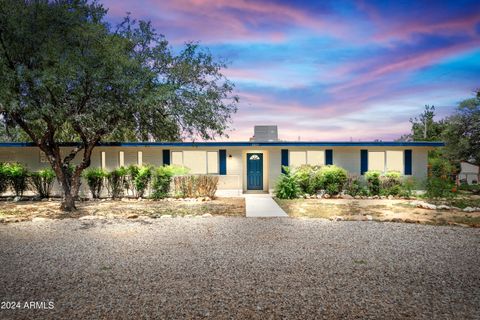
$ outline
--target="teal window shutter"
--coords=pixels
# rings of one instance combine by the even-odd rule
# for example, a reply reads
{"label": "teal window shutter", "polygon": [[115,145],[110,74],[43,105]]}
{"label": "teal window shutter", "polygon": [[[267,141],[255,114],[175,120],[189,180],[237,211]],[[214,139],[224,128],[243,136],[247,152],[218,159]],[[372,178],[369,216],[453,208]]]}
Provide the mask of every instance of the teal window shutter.
{"label": "teal window shutter", "polygon": [[368,150],[360,150],[360,171],[361,175],[365,175],[363,174],[368,171]]}
{"label": "teal window shutter", "polygon": [[219,174],[222,175],[226,175],[227,173],[227,155],[226,150],[222,149],[220,150],[219,151]]}
{"label": "teal window shutter", "polygon": [[170,150],[164,150],[162,151],[163,159],[163,165],[170,165]]}
{"label": "teal window shutter", "polygon": [[281,152],[281,172],[284,173],[285,173],[285,171],[283,167],[286,166],[288,167],[289,163],[289,156],[288,149],[282,149]]}
{"label": "teal window shutter", "polygon": [[410,149],[406,150],[404,150],[404,175],[412,175],[412,150]]}
{"label": "teal window shutter", "polygon": [[328,165],[333,165],[333,151],[332,149],[328,149],[326,150],[325,151],[325,164]]}

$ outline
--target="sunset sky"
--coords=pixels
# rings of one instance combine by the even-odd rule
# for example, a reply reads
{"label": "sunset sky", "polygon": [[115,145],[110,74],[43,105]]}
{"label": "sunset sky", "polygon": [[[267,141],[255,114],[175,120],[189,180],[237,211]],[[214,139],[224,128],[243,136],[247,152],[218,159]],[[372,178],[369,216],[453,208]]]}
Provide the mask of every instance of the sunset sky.
{"label": "sunset sky", "polygon": [[450,114],[460,100],[471,97],[474,89],[480,87],[480,1],[398,1],[393,4],[386,4],[382,1],[256,1],[214,0],[210,1],[156,0],[102,0],[103,5],[109,9],[108,19],[116,24],[129,11],[134,18],[150,20],[157,31],[164,34],[174,48],[180,48],[185,41],[198,41],[216,56],[229,61],[229,67],[224,74],[236,84],[236,93],[240,96],[239,112],[234,116],[230,140],[247,140],[252,134],[254,124],[278,124],[281,139],[288,140],[372,140],[376,139],[393,140],[410,129],[409,118],[419,114],[427,103],[435,105],[440,117]]}

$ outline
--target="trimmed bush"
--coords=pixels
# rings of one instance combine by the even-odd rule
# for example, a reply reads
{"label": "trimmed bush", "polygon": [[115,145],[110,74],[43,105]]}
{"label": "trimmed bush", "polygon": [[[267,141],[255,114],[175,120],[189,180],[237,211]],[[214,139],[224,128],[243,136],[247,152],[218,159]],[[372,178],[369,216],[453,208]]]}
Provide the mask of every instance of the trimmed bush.
{"label": "trimmed bush", "polygon": [[27,190],[28,186],[29,172],[27,168],[23,165],[19,163],[6,163],[3,167],[6,175],[8,184],[14,191],[16,196],[22,196],[25,190]]}
{"label": "trimmed bush", "polygon": [[138,167],[138,172],[135,177],[134,180],[134,184],[136,192],[137,197],[143,197],[149,185],[152,175],[152,167],[150,166],[140,166],[142,167]]}
{"label": "trimmed bush", "polygon": [[282,199],[293,199],[298,198],[302,191],[298,184],[297,180],[295,176],[291,174],[291,171],[289,167],[283,167],[285,173],[282,173],[276,183],[274,192],[277,198]]}
{"label": "trimmed bush", "polygon": [[9,182],[6,168],[6,164],[2,163],[0,163],[0,194],[4,193],[7,190]]}
{"label": "trimmed bush", "polygon": [[98,199],[104,185],[104,179],[106,178],[107,174],[107,173],[104,169],[100,168],[88,168],[83,172],[83,176],[85,179],[94,199]]}
{"label": "trimmed bush", "polygon": [[185,167],[172,165],[165,166],[159,167],[153,172],[152,182],[153,180],[152,187],[152,198],[157,199],[161,199],[167,197],[170,192],[172,177],[180,175],[186,175],[189,171],[189,169]]}
{"label": "trimmed bush", "polygon": [[429,160],[430,168],[430,173],[426,185],[426,196],[429,198],[451,198],[456,196],[455,188],[455,184],[451,177],[454,168],[448,160],[443,158],[434,158]]}
{"label": "trimmed bush", "polygon": [[113,170],[107,173],[107,188],[110,195],[113,199],[120,198],[123,194],[125,188],[127,172],[127,169],[123,167],[119,167],[119,168]]}
{"label": "trimmed bush", "polygon": [[180,197],[192,198],[202,196],[207,196],[213,198],[217,189],[219,178],[218,176],[196,175],[185,175],[183,176],[178,176],[174,177],[175,194]]}
{"label": "trimmed bush", "polygon": [[293,175],[298,185],[303,193],[309,194],[313,194],[320,190],[321,186],[319,176],[320,166],[303,165],[294,170]]}
{"label": "trimmed bush", "polygon": [[367,186],[370,194],[373,195],[379,195],[380,193],[381,182],[380,179],[381,173],[378,171],[368,171],[366,172],[365,173],[365,178],[367,182]]}
{"label": "trimmed bush", "polygon": [[219,180],[219,176],[200,175],[202,176],[197,176],[198,181],[197,182],[197,195],[200,196],[209,197],[213,199],[217,190]]}
{"label": "trimmed bush", "polygon": [[130,194],[134,196],[136,195],[135,180],[138,174],[139,170],[139,166],[135,165],[130,165],[126,168],[127,174],[125,178],[125,185],[127,189],[127,193],[129,192]]}
{"label": "trimmed bush", "polygon": [[30,180],[31,184],[41,198],[46,198],[50,197],[51,191],[53,187],[54,181],[56,176],[54,170],[51,168],[46,168],[39,171],[31,173]]}
{"label": "trimmed bush", "polygon": [[347,171],[344,169],[335,165],[328,165],[320,168],[318,172],[318,179],[320,186],[324,189],[327,194],[334,195],[338,194],[342,191],[343,187],[346,182],[348,177],[347,175]]}
{"label": "trimmed bush", "polygon": [[359,177],[355,175],[348,175],[347,181],[346,181],[344,186],[343,189],[345,193],[352,196],[363,195],[364,191],[361,181]]}
{"label": "trimmed bush", "polygon": [[380,184],[381,182],[380,190],[380,194],[387,196],[390,195],[396,196],[400,194],[402,191],[402,180],[401,173],[396,171],[390,171],[380,177]]}

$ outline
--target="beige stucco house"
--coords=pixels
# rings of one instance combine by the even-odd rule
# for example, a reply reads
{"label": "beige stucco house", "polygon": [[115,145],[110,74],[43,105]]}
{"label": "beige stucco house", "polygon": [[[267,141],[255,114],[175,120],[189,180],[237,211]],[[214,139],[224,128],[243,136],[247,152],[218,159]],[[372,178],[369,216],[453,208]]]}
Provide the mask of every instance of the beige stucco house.
{"label": "beige stucco house", "polygon": [[[255,136],[250,141],[236,142],[133,142],[103,143],[94,149],[91,165],[107,169],[134,164],[151,164],[157,166],[168,164],[188,166],[193,174],[206,174],[219,175],[219,194],[241,194],[247,192],[272,192],[276,181],[282,171],[282,166],[298,167],[303,164],[321,165],[334,164],[344,168],[351,174],[362,175],[368,170],[391,171],[398,171],[407,176],[412,176],[419,180],[427,178],[427,152],[444,144],[439,142],[347,142],[299,141],[279,141],[275,133],[271,136],[261,134],[262,129],[273,127],[257,127]],[[37,170],[49,165],[41,151],[31,143],[0,143],[0,162],[16,161],[27,165],[30,170]],[[74,144],[65,144],[62,148],[66,154]]]}

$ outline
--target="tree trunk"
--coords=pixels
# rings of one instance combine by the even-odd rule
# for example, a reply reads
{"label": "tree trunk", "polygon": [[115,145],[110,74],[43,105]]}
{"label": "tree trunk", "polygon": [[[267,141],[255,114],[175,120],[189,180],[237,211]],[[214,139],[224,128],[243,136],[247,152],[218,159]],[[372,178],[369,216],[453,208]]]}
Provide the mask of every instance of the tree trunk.
{"label": "tree trunk", "polygon": [[61,205],[60,209],[67,212],[71,212],[75,210],[76,210],[75,202],[75,198],[72,194],[71,192],[66,193],[64,189],[64,196]]}

